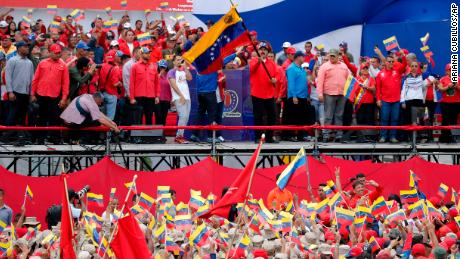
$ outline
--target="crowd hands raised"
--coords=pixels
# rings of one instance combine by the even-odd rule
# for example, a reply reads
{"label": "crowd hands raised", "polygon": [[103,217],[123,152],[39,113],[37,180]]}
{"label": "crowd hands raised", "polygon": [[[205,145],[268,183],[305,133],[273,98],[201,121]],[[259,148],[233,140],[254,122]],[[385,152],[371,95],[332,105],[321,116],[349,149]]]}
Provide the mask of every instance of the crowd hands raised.
{"label": "crowd hands raised", "polygon": [[[77,193],[69,189],[70,212],[74,220],[75,243],[74,248],[78,258],[117,258],[110,247],[118,219],[129,213],[133,214],[145,239],[136,242],[145,242],[152,258],[351,258],[419,258],[434,258],[439,259],[459,257],[460,225],[459,209],[460,201],[452,187],[452,197],[446,197],[447,188],[428,199],[420,188],[420,180],[412,172],[413,187],[407,189],[416,194],[407,196],[407,191],[401,191],[401,196],[391,193],[386,200],[382,197],[383,187],[373,180],[369,180],[362,174],[358,174],[342,187],[340,176],[340,169],[336,168],[335,179],[319,184],[316,194],[308,185],[309,198],[301,199],[287,189],[274,188],[268,195],[267,199],[254,199],[251,194],[248,199],[232,206],[224,217],[214,215],[202,218],[219,200],[212,192],[206,198],[201,191],[190,190],[190,200],[186,203],[176,201],[176,192],[168,186],[158,186],[156,199],[134,188],[128,202],[121,205],[113,187],[107,207],[101,215],[93,212],[104,200],[94,200],[94,195],[83,190]],[[57,205],[48,209],[46,218],[48,229],[44,229],[34,217],[26,217],[26,205],[13,219],[11,210],[3,201],[5,193],[0,191],[0,217],[2,229],[0,243],[4,258],[59,258],[60,226],[60,209]],[[222,197],[227,192],[227,188],[222,191]]]}
{"label": "crowd hands raised", "polygon": [[[1,123],[8,126],[23,125],[53,126],[62,124],[78,127],[104,125],[118,132],[118,125],[153,124],[153,113],[155,124],[164,126],[169,111],[177,110],[177,125],[181,126],[189,124],[191,102],[197,102],[199,117],[192,125],[222,123],[225,94],[225,75],[220,71],[204,75],[193,73],[193,64],[189,64],[180,56],[195,44],[206,31],[202,28],[191,28],[189,23],[180,20],[168,26],[162,14],[157,20],[131,21],[128,13],[124,14],[115,28],[99,17],[92,22],[92,29],[88,32],[71,16],[54,16],[53,23],[47,26],[40,19],[32,24],[22,21],[16,23],[10,9],[1,14],[0,21],[2,84]],[[450,80],[450,64],[445,65],[445,75],[436,75],[431,72],[435,59],[418,60],[415,54],[400,48],[384,53],[376,47],[374,57],[361,57],[356,61],[348,50],[348,44],[344,42],[326,52],[323,46],[313,46],[311,42],[306,42],[303,50],[296,50],[288,41],[283,44],[283,51],[277,58],[269,42],[258,39],[257,32],[250,31],[251,43],[235,50],[234,54],[225,58],[224,69],[250,69],[250,87],[255,125],[374,125],[433,125],[436,121],[435,113],[438,106],[442,114],[442,125],[456,125],[460,102],[460,87]],[[363,142],[374,141],[395,143],[410,140],[411,134],[394,130],[381,130],[379,136],[365,135],[360,132],[324,131],[318,137],[325,142],[333,141],[340,142],[352,141]],[[309,141],[313,138],[309,132],[286,131],[279,134],[268,131],[267,142],[290,141]],[[59,143],[86,138],[78,135],[65,138],[54,132],[38,132],[25,139],[38,143],[51,142]],[[364,91],[360,98],[344,96],[344,89],[349,75],[353,76]],[[417,140],[423,142],[438,140],[431,131],[421,131]],[[191,100],[188,83],[194,76],[197,83],[197,100]],[[5,143],[23,137],[22,132],[11,132],[2,136]],[[455,137],[446,129],[438,139],[442,142],[455,142]],[[178,130],[175,139],[176,143],[188,143],[182,130]],[[189,140],[200,141],[199,132],[194,132]],[[220,132],[216,136],[219,142],[225,141]],[[256,130],[256,142],[263,132]],[[209,131],[207,141],[212,141],[212,135]],[[203,117],[207,114],[208,122],[203,122]],[[208,20],[207,27],[212,26],[213,22]],[[145,33],[150,36],[145,42]],[[97,112],[99,105],[103,112]]]}

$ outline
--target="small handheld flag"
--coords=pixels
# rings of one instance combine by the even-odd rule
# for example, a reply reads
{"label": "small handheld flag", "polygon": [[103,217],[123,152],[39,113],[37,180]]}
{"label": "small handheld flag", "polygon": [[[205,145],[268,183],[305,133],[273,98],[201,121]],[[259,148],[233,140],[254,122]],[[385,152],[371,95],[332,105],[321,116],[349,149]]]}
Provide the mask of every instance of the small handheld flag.
{"label": "small handheld flag", "polygon": [[141,192],[139,201],[139,205],[140,205],[145,208],[148,209],[153,205],[155,201],[154,198],[142,192]]}
{"label": "small handheld flag", "polygon": [[29,186],[28,184],[26,187],[26,195],[32,202],[33,198],[33,193],[30,187]]}
{"label": "small handheld flag", "polygon": [[144,12],[146,17],[148,17],[151,13],[151,9],[145,9]]}
{"label": "small handheld flag", "polygon": [[304,148],[301,148],[294,159],[283,171],[277,180],[276,185],[282,190],[285,188],[293,174],[299,170],[299,169],[303,170],[307,167],[305,167],[307,161]]}
{"label": "small handheld flag", "polygon": [[445,197],[448,191],[449,187],[446,185],[442,183],[441,183],[438,190],[437,194],[442,198],[446,198]]}
{"label": "small handheld flag", "polygon": [[406,203],[411,204],[416,202],[419,200],[418,193],[416,189],[413,189],[409,190],[400,190],[400,196],[403,203]]}
{"label": "small handheld flag", "polygon": [[161,2],[160,4],[160,8],[163,9],[165,9],[169,7],[169,3],[167,2]]}
{"label": "small handheld flag", "polygon": [[110,17],[114,16],[112,14],[112,10],[110,6],[108,7],[106,7],[105,10],[108,16]]}
{"label": "small handheld flag", "polygon": [[61,25],[60,23],[56,21],[52,21],[49,28],[50,28],[50,31],[56,33],[58,32]]}
{"label": "small handheld flag", "polygon": [[116,188],[111,188],[110,195],[110,199],[114,199],[115,198]]}
{"label": "small handheld flag", "polygon": [[47,5],[47,13],[52,15],[56,15],[57,14],[57,10],[58,6],[56,5]]}
{"label": "small handheld flag", "polygon": [[428,31],[425,36],[420,38],[420,42],[421,41],[423,46],[426,46],[428,41],[430,37],[430,33]]}
{"label": "small handheld flag", "polygon": [[429,59],[434,55],[432,51],[430,49],[428,45],[426,45],[421,48],[420,49],[424,56],[428,59]]}
{"label": "small handheld flag", "polygon": [[103,196],[102,194],[88,193],[87,194],[88,204],[90,204],[90,203],[98,206],[101,207],[103,206]]}
{"label": "small handheld flag", "polygon": [[399,46],[398,42],[396,38],[396,36],[391,36],[391,37],[384,40],[383,39],[384,46],[385,44],[385,49],[388,51],[390,51],[394,49],[399,48]]}
{"label": "small handheld flag", "polygon": [[121,0],[120,4],[121,4],[122,7],[127,7],[127,0]]}
{"label": "small handheld flag", "polygon": [[27,15],[29,18],[32,17],[33,13],[33,9],[32,8],[28,8],[30,9],[27,9]]}
{"label": "small handheld flag", "polygon": [[31,19],[29,17],[25,16],[23,16],[22,19],[23,23],[24,23],[29,27],[30,27],[31,21]]}
{"label": "small handheld flag", "polygon": [[324,44],[320,44],[316,46],[315,47],[316,51],[323,52],[325,48]]}
{"label": "small handheld flag", "polygon": [[146,33],[139,34],[137,35],[137,39],[140,45],[143,46],[151,43],[152,42],[150,33],[146,32]]}
{"label": "small handheld flag", "polygon": [[343,95],[344,95],[344,97],[352,102],[354,102],[355,99],[357,95],[359,88],[360,90],[360,85],[358,81],[350,74],[349,74],[347,79],[345,83]]}
{"label": "small handheld flag", "polygon": [[420,178],[411,170],[409,170],[410,172],[409,187],[413,188],[418,189],[419,185]]}

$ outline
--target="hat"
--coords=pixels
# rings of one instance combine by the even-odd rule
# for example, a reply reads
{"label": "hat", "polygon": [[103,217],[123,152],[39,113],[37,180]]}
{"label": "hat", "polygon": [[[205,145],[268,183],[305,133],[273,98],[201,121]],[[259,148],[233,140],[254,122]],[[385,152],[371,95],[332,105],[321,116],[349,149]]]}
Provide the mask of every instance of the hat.
{"label": "hat", "polygon": [[345,256],[347,257],[356,257],[360,256],[364,252],[362,248],[358,246],[354,246],[356,247],[351,248],[348,254],[348,255]]}
{"label": "hat", "polygon": [[36,217],[26,217],[25,221],[24,221],[23,225],[38,225],[41,223],[37,221]]}
{"label": "hat", "polygon": [[339,248],[339,254],[340,256],[344,256],[348,254],[350,251],[351,250],[349,245],[340,245]]}
{"label": "hat", "polygon": [[287,48],[291,47],[291,43],[289,42],[284,42],[282,45],[283,48]]}
{"label": "hat", "polygon": [[[451,70],[451,64],[449,63],[445,66],[445,70]],[[1,22],[0,21],[0,23],[1,23]],[[0,25],[0,27],[1,27],[1,26]]]}
{"label": "hat", "polygon": [[309,63],[305,62],[301,64],[302,69],[303,68],[307,68],[308,70],[309,66]]}
{"label": "hat", "polygon": [[28,46],[30,45],[26,42],[24,41],[20,41],[15,44],[15,45],[17,48],[27,46]]}
{"label": "hat", "polygon": [[347,48],[348,45],[347,42],[343,41],[338,45],[343,48]]}
{"label": "hat", "polygon": [[55,16],[54,19],[54,21],[58,22],[62,22],[62,17],[60,16]]}
{"label": "hat", "polygon": [[57,44],[52,44],[49,49],[49,51],[55,54],[57,54],[61,53],[62,48],[61,45]]}
{"label": "hat", "polygon": [[293,47],[288,47],[286,50],[286,54],[290,54],[294,55],[296,53],[296,49]]}
{"label": "hat", "polygon": [[288,255],[285,253],[276,253],[274,258],[277,259],[288,259]]}
{"label": "hat", "polygon": [[112,47],[115,46],[119,46],[119,42],[117,40],[113,40],[110,42],[110,46]]}
{"label": "hat", "polygon": [[76,49],[81,49],[88,50],[90,49],[87,44],[83,41],[80,40],[77,44],[76,47]]}
{"label": "hat", "polygon": [[254,31],[250,31],[250,34],[249,32],[250,36],[257,36],[257,32],[253,30]]}
{"label": "hat", "polygon": [[5,21],[0,21],[0,28],[4,28],[8,27],[8,23]]}
{"label": "hat", "polygon": [[158,66],[161,68],[167,68],[168,66],[168,65],[167,61],[163,59],[163,60],[158,61]]}
{"label": "hat", "polygon": [[377,254],[376,259],[391,259],[391,256],[390,251],[386,250],[382,250]]}
{"label": "hat", "polygon": [[339,54],[339,50],[337,49],[330,49],[329,51],[329,55],[338,56]]}
{"label": "hat", "polygon": [[130,29],[131,28],[131,24],[128,22],[127,22],[123,24],[123,28],[126,29]]}
{"label": "hat", "polygon": [[258,46],[258,49],[264,48],[268,50],[268,44],[265,42],[260,42]]}
{"label": "hat", "polygon": [[426,252],[425,250],[425,246],[422,244],[414,244],[416,245],[412,246],[412,254],[414,257],[419,256],[424,256]]}
{"label": "hat", "polygon": [[262,243],[264,239],[263,238],[261,235],[257,235],[253,236],[252,240],[251,240],[254,245],[261,246]]}
{"label": "hat", "polygon": [[149,48],[145,47],[142,47],[140,50],[141,54],[149,54],[151,52]]}
{"label": "hat", "polygon": [[369,68],[370,66],[371,65],[367,62],[365,62],[360,65],[360,69]]}
{"label": "hat", "polygon": [[305,53],[301,51],[296,51],[294,55],[294,58],[300,57],[300,56],[304,57],[305,55]]}
{"label": "hat", "polygon": [[318,252],[321,254],[330,255],[334,254],[331,251],[331,245],[323,243],[319,245]]}
{"label": "hat", "polygon": [[115,58],[116,52],[115,50],[110,50],[110,52],[109,50],[105,56],[105,61],[108,62],[114,62]]}
{"label": "hat", "polygon": [[261,258],[268,259],[268,255],[267,251],[266,251],[262,249],[255,249],[254,251],[253,249],[253,254],[254,258]]}
{"label": "hat", "polygon": [[435,258],[446,258],[447,253],[446,249],[445,249],[441,247],[437,247],[433,250],[433,254]]}

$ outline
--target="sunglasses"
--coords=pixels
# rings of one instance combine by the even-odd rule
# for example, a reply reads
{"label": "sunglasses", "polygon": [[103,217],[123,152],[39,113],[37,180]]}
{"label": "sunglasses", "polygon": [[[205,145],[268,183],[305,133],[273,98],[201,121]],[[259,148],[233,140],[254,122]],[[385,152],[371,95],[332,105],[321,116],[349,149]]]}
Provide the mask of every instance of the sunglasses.
{"label": "sunglasses", "polygon": [[394,63],[394,61],[386,61],[389,63]]}

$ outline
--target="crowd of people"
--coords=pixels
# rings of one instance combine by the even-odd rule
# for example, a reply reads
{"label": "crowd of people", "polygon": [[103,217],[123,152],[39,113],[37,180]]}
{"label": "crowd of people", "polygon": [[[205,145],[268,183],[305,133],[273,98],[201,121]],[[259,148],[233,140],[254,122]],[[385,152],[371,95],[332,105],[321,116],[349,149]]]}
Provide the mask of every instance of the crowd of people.
{"label": "crowd of people", "polygon": [[[63,17],[55,15],[51,24],[45,25],[41,19],[31,22],[14,20],[11,9],[0,14],[0,60],[2,93],[0,119],[2,125],[54,126],[63,124],[78,127],[103,124],[118,132],[118,125],[158,124],[165,125],[168,112],[174,109],[177,113],[177,125],[222,124],[225,89],[225,76],[222,70],[208,74],[200,74],[180,56],[191,48],[205,33],[204,27],[192,28],[186,21],[178,21],[169,29],[162,15],[160,20],[132,21],[126,11],[115,28],[98,16],[91,24],[91,30],[87,31],[70,15]],[[250,31],[251,44],[235,49],[235,53],[225,58],[223,69],[250,69],[250,91],[253,107],[254,125],[351,125],[432,125],[435,120],[435,113],[439,105],[442,116],[442,125],[457,125],[460,101],[460,85],[451,82],[450,64],[445,65],[445,75],[432,74],[433,58],[418,60],[416,55],[405,49],[392,50],[384,53],[376,47],[375,56],[356,59],[348,52],[347,42],[327,51],[307,41],[303,50],[295,49],[288,41],[282,45],[283,51],[277,58],[270,43],[257,38],[257,32]],[[379,137],[366,136],[360,133],[324,130],[319,137],[325,142],[332,141],[340,142],[355,139],[360,142],[373,141],[396,143],[410,139],[412,135],[404,132],[381,130]],[[86,141],[85,136],[64,137],[58,132],[38,132],[30,135],[20,132],[6,132],[2,137],[3,142],[26,139],[33,143],[57,143]],[[312,137],[310,132],[285,132],[278,134],[267,131],[267,142],[275,143],[281,140],[298,141],[310,141]],[[344,96],[344,88],[350,73],[364,90],[358,104]],[[193,132],[188,141],[183,130],[177,130],[175,142],[201,141],[199,132]],[[198,103],[198,121],[189,122],[191,102]],[[440,142],[456,142],[450,131],[446,129],[439,138]],[[196,79],[197,100],[191,100],[189,81]],[[435,140],[431,131],[419,133],[419,140],[425,142]],[[65,115],[60,115],[72,101],[74,105]],[[215,141],[225,141],[220,131]],[[256,131],[255,137],[257,142],[262,132]],[[213,25],[213,21],[207,21],[208,28]],[[213,141],[210,132],[206,140]],[[97,137],[89,135],[89,142]],[[101,107],[101,112],[96,112],[96,107]]]}
{"label": "crowd of people", "polygon": [[[191,189],[188,203],[176,201],[176,192],[168,186],[158,186],[157,197],[152,197],[136,188],[135,184],[125,185],[131,190],[128,203],[122,203],[123,197],[118,197],[116,189],[112,188],[109,201],[101,215],[94,213],[94,209],[104,205],[103,198],[93,193],[85,193],[88,189],[77,192],[69,188],[68,196],[75,234],[74,249],[79,259],[94,258],[116,258],[121,255],[112,242],[118,219],[129,213],[135,218],[143,237],[136,241],[144,243],[139,249],[145,248],[152,258],[358,258],[388,259],[393,258],[417,258],[451,259],[460,257],[460,200],[456,194],[446,198],[448,188],[428,198],[419,187],[419,179],[414,175],[415,181],[410,191],[401,191],[401,194],[390,194],[385,200],[382,195],[384,189],[377,182],[367,179],[365,175],[358,174],[341,186],[340,169],[336,169],[335,182],[331,179],[315,188],[316,194],[308,187],[309,197],[301,197],[277,186],[267,195],[267,199],[253,199],[251,195],[247,200],[228,206],[226,217],[212,215],[200,219],[220,201],[212,192],[206,197],[204,192]],[[46,223],[37,221],[36,215],[28,215],[25,204],[15,214],[5,203],[5,198],[9,194],[0,189],[0,258],[59,258],[61,207],[54,205],[46,211]],[[225,187],[222,197],[230,190]],[[127,245],[122,249],[134,249]],[[410,192],[416,195],[406,195]]]}

